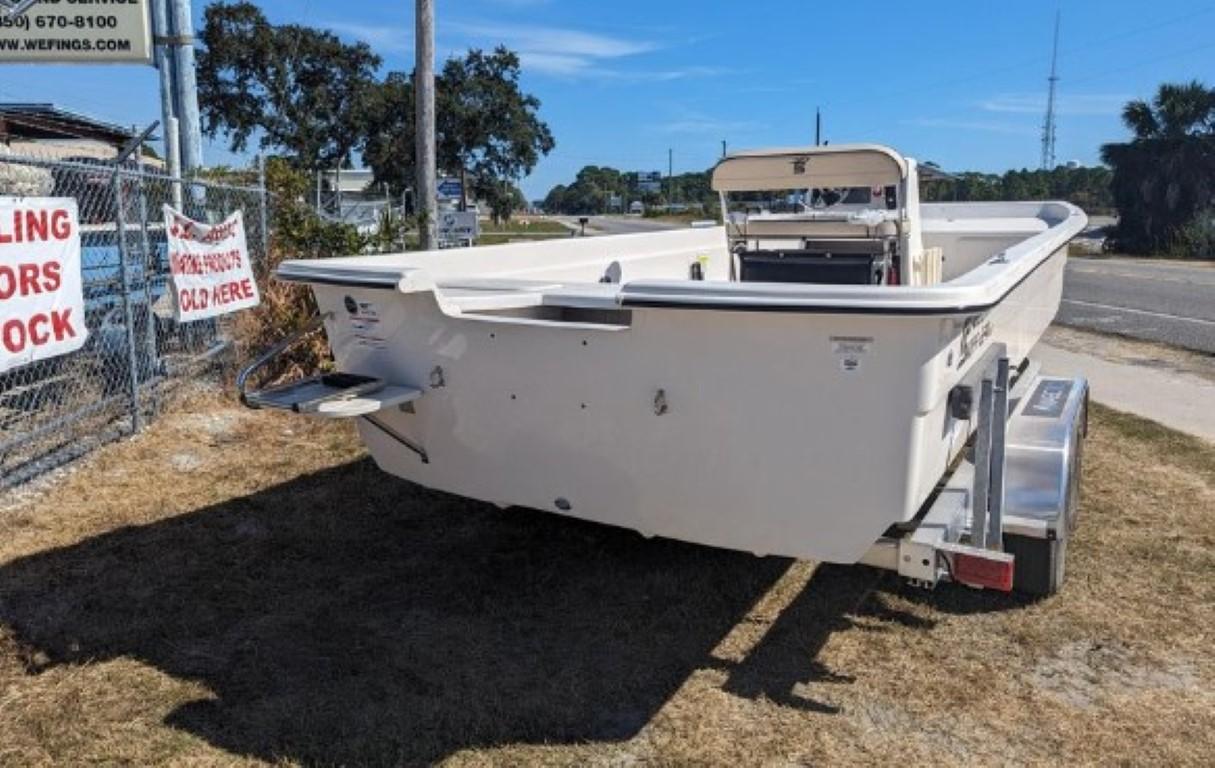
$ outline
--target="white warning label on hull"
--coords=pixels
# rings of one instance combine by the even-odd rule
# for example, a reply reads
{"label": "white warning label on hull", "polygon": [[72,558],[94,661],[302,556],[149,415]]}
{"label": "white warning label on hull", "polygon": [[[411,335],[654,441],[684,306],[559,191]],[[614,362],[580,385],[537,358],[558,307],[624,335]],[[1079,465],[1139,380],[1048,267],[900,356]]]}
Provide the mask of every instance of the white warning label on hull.
{"label": "white warning label on hull", "polygon": [[840,370],[845,373],[855,373],[860,371],[873,343],[873,337],[830,337],[833,352],[837,360]]}

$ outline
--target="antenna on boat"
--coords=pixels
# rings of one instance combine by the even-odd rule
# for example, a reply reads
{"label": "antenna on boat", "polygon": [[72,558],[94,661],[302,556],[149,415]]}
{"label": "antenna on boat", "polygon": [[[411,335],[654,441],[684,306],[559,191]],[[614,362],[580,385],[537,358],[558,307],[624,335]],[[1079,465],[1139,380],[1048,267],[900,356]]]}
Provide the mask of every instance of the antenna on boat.
{"label": "antenna on boat", "polygon": [[1060,18],[1060,10],[1056,14],[1050,76],[1048,80],[1049,85],[1047,107],[1042,131],[1041,168],[1046,171],[1054,168],[1056,163],[1056,130],[1055,111],[1057,75],[1057,60]]}
{"label": "antenna on boat", "polygon": [[815,140],[815,145],[818,146],[821,144],[821,110],[816,106]]}

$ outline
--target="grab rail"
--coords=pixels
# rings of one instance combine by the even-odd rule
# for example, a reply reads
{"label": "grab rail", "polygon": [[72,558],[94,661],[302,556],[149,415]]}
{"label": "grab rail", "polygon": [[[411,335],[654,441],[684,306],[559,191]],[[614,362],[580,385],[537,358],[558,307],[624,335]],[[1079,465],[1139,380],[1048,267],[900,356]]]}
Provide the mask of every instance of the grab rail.
{"label": "grab rail", "polygon": [[257,409],[258,405],[249,401],[246,392],[248,380],[253,373],[267,364],[308,335],[321,328],[326,320],[332,318],[332,312],[322,313],[317,313],[302,327],[271,347],[240,370],[236,379],[236,383],[241,403],[247,407]]}

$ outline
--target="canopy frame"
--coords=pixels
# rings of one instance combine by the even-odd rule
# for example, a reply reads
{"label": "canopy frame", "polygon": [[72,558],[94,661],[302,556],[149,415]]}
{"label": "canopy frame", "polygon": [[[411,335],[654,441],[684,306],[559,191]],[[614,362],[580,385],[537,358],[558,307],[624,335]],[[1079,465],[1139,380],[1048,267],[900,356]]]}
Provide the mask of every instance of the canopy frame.
{"label": "canopy frame", "polygon": [[803,189],[900,185],[908,178],[910,165],[904,157],[891,148],[874,144],[845,144],[736,152],[718,161],[712,172],[712,188],[718,192],[767,191]]}

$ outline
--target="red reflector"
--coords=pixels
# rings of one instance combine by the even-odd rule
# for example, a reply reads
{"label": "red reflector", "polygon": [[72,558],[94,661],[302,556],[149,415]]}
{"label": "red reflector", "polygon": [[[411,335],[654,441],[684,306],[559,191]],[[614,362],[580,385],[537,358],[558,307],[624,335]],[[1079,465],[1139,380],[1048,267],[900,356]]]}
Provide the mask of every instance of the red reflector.
{"label": "red reflector", "polygon": [[972,586],[999,590],[1007,592],[1011,591],[1013,586],[1014,563],[1012,559],[991,559],[979,556],[957,553],[953,560],[953,576],[956,581]]}

